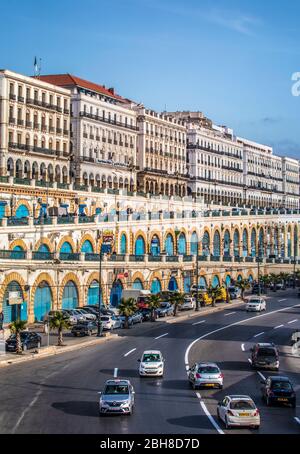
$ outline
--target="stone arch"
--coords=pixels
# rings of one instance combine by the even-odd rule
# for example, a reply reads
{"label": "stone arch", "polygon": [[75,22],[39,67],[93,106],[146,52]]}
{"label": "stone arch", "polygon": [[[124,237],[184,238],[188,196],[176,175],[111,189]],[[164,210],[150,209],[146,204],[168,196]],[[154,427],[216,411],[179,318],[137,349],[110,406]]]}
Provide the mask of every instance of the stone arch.
{"label": "stone arch", "polygon": [[78,300],[79,306],[83,306],[83,295],[82,286],[79,279],[76,274],[72,273],[74,272],[68,272],[64,277],[60,285],[58,296],[58,308],[62,308],[62,299],[65,286],[69,281],[71,281],[76,285],[78,294]]}
{"label": "stone arch", "polygon": [[[97,281],[99,284],[99,273],[100,272],[96,271],[90,274],[84,286],[83,296],[84,298],[84,303],[86,303],[87,305],[88,290],[90,286],[93,281]],[[101,281],[102,300],[106,305],[107,303],[107,294],[106,287],[104,284],[103,278]]]}
{"label": "stone arch", "polygon": [[24,205],[28,209],[30,217],[31,215],[32,217],[32,209],[29,202],[27,200],[23,199],[19,199],[16,205],[13,209],[13,215],[15,216],[17,210],[20,206]]}
{"label": "stone arch", "polygon": [[37,251],[42,244],[44,244],[48,246],[50,252],[54,252],[53,242],[52,242],[48,239],[50,238],[45,237],[41,238],[35,243],[34,250]]}
{"label": "stone arch", "polygon": [[57,246],[57,251],[60,251],[61,247],[62,246],[64,242],[66,242],[70,243],[70,244],[74,253],[76,250],[77,249],[75,244],[74,241],[70,235],[64,235],[60,240]]}
{"label": "stone arch", "polygon": [[121,254],[123,253],[122,248],[122,237],[125,236],[126,240],[126,253],[128,253],[129,247],[129,236],[127,231],[123,230],[119,232],[118,241],[118,247],[117,249],[120,253]]}
{"label": "stone arch", "polygon": [[22,248],[25,252],[28,249],[26,243],[21,239],[17,239],[13,241],[9,244],[9,250],[13,250],[14,248],[18,246]]}
{"label": "stone arch", "polygon": [[160,282],[162,290],[165,290],[165,282],[166,282],[162,277],[162,275],[160,271],[155,271],[153,272],[152,272],[149,278],[145,283],[145,289],[146,289],[150,290],[151,288],[152,281],[155,279],[158,279]]}
{"label": "stone arch", "polygon": [[12,272],[7,275],[6,276],[0,287],[0,300],[1,310],[3,309],[2,308],[4,297],[6,290],[6,289],[10,282],[15,281],[19,284],[22,290],[24,297],[24,299],[28,299],[28,294],[25,290],[25,285],[26,285],[25,281],[21,275],[16,272]]}
{"label": "stone arch", "polygon": [[30,304],[28,309],[28,313],[29,321],[34,321],[34,306],[35,294],[37,289],[42,282],[46,282],[48,285],[50,289],[52,296],[52,301],[53,305],[52,309],[54,309],[57,303],[57,289],[55,284],[50,274],[44,272],[40,274],[39,274],[31,288],[30,300]]}
{"label": "stone arch", "polygon": [[131,281],[131,287],[136,279],[138,279],[142,282],[143,286],[144,289],[149,287],[149,283],[146,282],[145,278],[141,272],[140,271],[136,271],[132,276]]}
{"label": "stone arch", "polygon": [[81,249],[85,241],[90,241],[91,245],[92,243],[93,251],[96,251],[97,247],[96,243],[92,235],[87,233],[88,234],[84,234],[81,238],[78,245],[78,252],[81,252]]}

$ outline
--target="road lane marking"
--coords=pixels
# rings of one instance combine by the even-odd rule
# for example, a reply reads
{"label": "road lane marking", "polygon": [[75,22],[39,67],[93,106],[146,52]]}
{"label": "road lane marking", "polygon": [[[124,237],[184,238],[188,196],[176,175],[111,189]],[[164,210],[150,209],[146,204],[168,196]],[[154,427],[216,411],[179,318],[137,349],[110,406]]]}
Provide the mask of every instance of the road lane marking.
{"label": "road lane marking", "polygon": [[200,402],[200,404],[204,412],[209,419],[212,424],[218,432],[220,434],[224,434],[224,432],[220,427],[214,418],[212,417],[205,404],[202,400],[201,394],[197,392],[196,394]]}
{"label": "road lane marking", "polygon": [[159,336],[155,338],[155,340],[159,339],[168,335],[170,333],[166,333],[164,334]]}
{"label": "road lane marking", "polygon": [[275,327],[274,328],[274,329],[278,329],[282,327],[284,327],[284,325],[282,324],[280,325],[279,325]]}
{"label": "road lane marking", "polygon": [[252,361],[249,357],[248,360],[251,365],[252,363]]}
{"label": "road lane marking", "polygon": [[237,312],[231,312],[223,315],[226,316],[224,317],[229,316],[234,314]]}
{"label": "road lane marking", "polygon": [[115,368],[114,371],[114,378],[117,378],[118,374],[118,368]]}
{"label": "road lane marking", "polygon": [[200,321],[195,323],[193,323],[193,326],[201,324],[205,322],[205,320]]}
{"label": "road lane marking", "polygon": [[257,371],[257,373],[265,382],[266,379],[264,375],[259,371]]}
{"label": "road lane marking", "polygon": [[294,417],[294,418],[299,425],[300,423],[300,419],[298,417]]}
{"label": "road lane marking", "polygon": [[[189,368],[189,354],[191,349],[195,344],[201,340],[206,338],[211,335],[225,330],[233,326],[237,326],[246,322],[254,320],[256,318],[260,318],[275,314],[276,313],[286,311],[287,307],[280,309],[251,317],[246,318],[246,319],[238,321],[214,330],[207,333],[199,337],[192,342],[190,343],[185,352],[184,361],[186,369],[187,371]],[[215,425],[216,423],[213,417],[210,415],[211,417],[209,418],[212,424],[216,427]],[[295,304],[297,305],[289,306],[290,310],[292,308],[296,308],[300,307],[299,304]],[[205,411],[204,409],[203,407],[203,411]]]}
{"label": "road lane marking", "polygon": [[288,324],[290,324],[294,323],[298,321],[298,319],[294,319],[296,320],[289,321]]}
{"label": "road lane marking", "polygon": [[124,353],[124,357],[126,357],[136,350],[136,348],[134,348],[125,354]]}
{"label": "road lane marking", "polygon": [[259,333],[253,336],[255,338],[260,336],[264,334],[266,332],[262,332],[260,333]]}
{"label": "road lane marking", "polygon": [[283,302],[287,300],[285,297],[284,299],[281,299],[277,301],[279,302]]}
{"label": "road lane marking", "polygon": [[245,345],[243,344],[241,344],[241,347],[242,351],[245,351]]}

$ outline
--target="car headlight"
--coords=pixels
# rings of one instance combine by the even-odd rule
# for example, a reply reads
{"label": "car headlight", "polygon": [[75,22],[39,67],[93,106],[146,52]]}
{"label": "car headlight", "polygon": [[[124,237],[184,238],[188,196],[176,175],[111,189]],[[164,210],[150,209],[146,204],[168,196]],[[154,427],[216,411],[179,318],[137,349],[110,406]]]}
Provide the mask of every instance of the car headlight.
{"label": "car headlight", "polygon": [[129,401],[125,401],[121,403],[121,407],[128,406],[130,405],[130,402]]}
{"label": "car headlight", "polygon": [[158,368],[162,368],[163,367],[163,363],[160,363],[158,366]]}

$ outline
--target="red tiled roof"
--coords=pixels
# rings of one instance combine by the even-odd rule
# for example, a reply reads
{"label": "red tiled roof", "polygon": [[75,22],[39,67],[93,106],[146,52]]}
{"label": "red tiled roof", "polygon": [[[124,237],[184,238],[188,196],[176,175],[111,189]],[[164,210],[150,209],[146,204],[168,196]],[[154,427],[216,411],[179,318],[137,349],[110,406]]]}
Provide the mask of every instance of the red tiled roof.
{"label": "red tiled roof", "polygon": [[55,85],[66,88],[77,86],[92,91],[100,93],[120,101],[122,102],[126,102],[126,100],[109,89],[101,85],[96,84],[85,80],[75,76],[68,74],[55,74],[51,75],[43,75],[39,76],[39,79],[52,84]]}

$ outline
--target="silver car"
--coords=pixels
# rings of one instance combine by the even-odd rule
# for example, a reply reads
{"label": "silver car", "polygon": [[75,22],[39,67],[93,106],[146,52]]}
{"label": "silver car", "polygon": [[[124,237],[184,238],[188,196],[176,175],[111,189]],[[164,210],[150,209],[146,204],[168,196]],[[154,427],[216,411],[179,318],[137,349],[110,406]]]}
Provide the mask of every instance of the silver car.
{"label": "silver car", "polygon": [[104,391],[99,393],[100,394],[99,407],[99,415],[102,416],[106,414],[126,414],[131,415],[133,411],[134,403],[134,398],[135,392],[129,380],[115,379],[111,379],[106,381]]}
{"label": "silver car", "polygon": [[241,395],[230,395],[225,397],[222,401],[218,403],[217,412],[218,418],[225,423],[226,429],[235,426],[245,426],[252,427],[256,429],[260,428],[260,415],[259,411],[254,402],[249,396]]}
{"label": "silver car", "polygon": [[222,390],[223,386],[223,380],[224,376],[218,366],[214,363],[196,363],[188,370],[188,379],[194,389],[202,387],[213,387],[211,388],[217,387]]}

